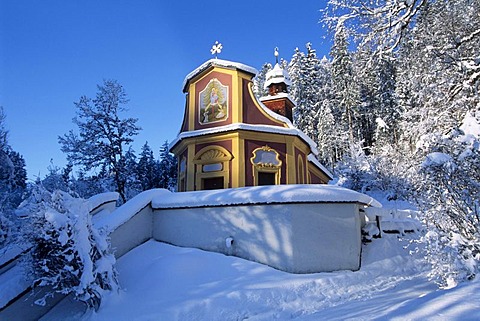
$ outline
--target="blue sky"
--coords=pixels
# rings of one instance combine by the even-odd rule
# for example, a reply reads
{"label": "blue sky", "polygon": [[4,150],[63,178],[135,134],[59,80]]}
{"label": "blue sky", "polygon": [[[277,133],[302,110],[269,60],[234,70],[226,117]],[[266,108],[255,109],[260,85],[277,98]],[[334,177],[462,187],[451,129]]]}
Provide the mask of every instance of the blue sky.
{"label": "blue sky", "polygon": [[133,146],[137,153],[147,140],[158,157],[158,150],[165,140],[171,141],[176,137],[182,121],[185,97],[181,90],[184,76],[211,57],[210,48],[217,39],[224,45],[219,58],[243,63],[259,69],[266,62],[274,62],[273,48],[279,46],[281,57],[289,60],[297,46],[304,51],[306,42],[312,42],[319,56],[328,55],[330,42],[324,38],[326,31],[319,22],[325,1],[216,1],[164,1],[144,0],[128,1],[18,0],[14,1],[0,0],[0,106],[4,106],[10,145],[25,157],[29,178],[46,175],[51,158],[56,166],[64,166],[66,161],[58,143],[58,137],[77,127],[71,122],[75,114],[74,102],[83,95],[94,97],[98,85],[105,79],[114,79],[124,86],[130,100],[128,116],[139,118],[138,124],[143,128]]}

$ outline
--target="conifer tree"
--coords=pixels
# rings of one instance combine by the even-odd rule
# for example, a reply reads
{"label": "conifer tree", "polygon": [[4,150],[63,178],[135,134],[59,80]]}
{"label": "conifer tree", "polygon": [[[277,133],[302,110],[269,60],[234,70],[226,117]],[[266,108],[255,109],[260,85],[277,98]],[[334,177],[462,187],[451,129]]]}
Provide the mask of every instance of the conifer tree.
{"label": "conifer tree", "polygon": [[167,141],[165,141],[160,150],[159,175],[160,173],[159,183],[160,183],[158,187],[168,189],[173,191],[176,187],[177,183],[177,161],[175,157],[169,152],[169,145]]}
{"label": "conifer tree", "polygon": [[253,91],[256,97],[261,98],[259,97],[267,96],[269,91],[265,89],[264,86],[266,79],[266,75],[271,69],[272,71],[272,65],[269,63],[265,63],[255,77],[254,76],[253,83]]}
{"label": "conifer tree", "polygon": [[23,198],[26,188],[27,175],[26,168],[26,164],[24,158],[17,152],[12,149],[8,142],[8,131],[6,127],[6,115],[0,105],[0,245],[5,242],[8,242],[8,238],[13,234],[16,219],[12,211],[19,205]]}
{"label": "conifer tree", "polygon": [[130,146],[125,154],[125,169],[126,177],[125,175],[126,187],[126,191],[127,199],[130,199],[137,194],[143,190],[139,186],[139,182],[138,182],[136,173],[137,167],[137,157],[134,150],[132,146]]}
{"label": "conifer tree", "polygon": [[295,126],[304,132],[314,140],[317,138],[317,125],[318,121],[317,116],[319,106],[322,99],[321,90],[323,85],[324,75],[322,75],[322,70],[320,66],[320,61],[316,55],[316,51],[310,42],[305,45],[307,50],[306,54],[302,52],[297,48],[289,64],[288,70],[292,83],[290,94],[296,105],[293,111],[293,117]]}
{"label": "conifer tree", "polygon": [[160,175],[159,170],[160,172],[159,166],[157,162],[154,157],[153,151],[146,141],[142,147],[138,162],[136,168],[136,173],[137,181],[140,185],[140,190],[143,191],[159,187],[160,186],[159,177]]}
{"label": "conifer tree", "polygon": [[339,23],[336,28],[334,38],[334,42],[330,53],[332,58],[331,66],[332,82],[332,90],[334,95],[332,105],[332,111],[335,119],[338,124],[339,138],[339,157],[349,149],[349,145],[353,144],[359,140],[357,128],[359,123],[358,119],[359,93],[356,79],[353,74],[352,58],[348,48],[349,47],[347,30],[343,24]]}

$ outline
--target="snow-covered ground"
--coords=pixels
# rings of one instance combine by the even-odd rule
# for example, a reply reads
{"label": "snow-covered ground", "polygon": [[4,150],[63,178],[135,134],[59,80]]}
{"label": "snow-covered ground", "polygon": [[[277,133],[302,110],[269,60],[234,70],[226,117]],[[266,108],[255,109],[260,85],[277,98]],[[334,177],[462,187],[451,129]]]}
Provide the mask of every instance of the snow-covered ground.
{"label": "snow-covered ground", "polygon": [[312,274],[291,274],[273,269],[267,266],[237,258],[195,249],[177,247],[153,241],[146,242],[119,259],[118,266],[122,290],[118,293],[112,293],[107,296],[98,312],[84,316],[84,320],[295,320],[429,320],[480,320],[480,282],[476,280],[462,284],[453,289],[441,290],[426,278],[426,267],[419,254],[410,254],[411,249],[405,247],[409,241],[399,239],[397,235],[386,235],[364,247],[362,268],[356,272],[346,271]]}

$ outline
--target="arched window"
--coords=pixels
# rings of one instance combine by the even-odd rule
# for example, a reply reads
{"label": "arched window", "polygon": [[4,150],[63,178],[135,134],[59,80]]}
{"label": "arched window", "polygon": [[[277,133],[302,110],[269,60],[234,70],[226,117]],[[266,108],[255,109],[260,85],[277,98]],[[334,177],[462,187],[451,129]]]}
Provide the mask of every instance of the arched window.
{"label": "arched window", "polygon": [[229,187],[229,181],[230,177],[229,168],[229,162],[233,157],[229,151],[220,146],[207,146],[199,151],[194,158],[194,163],[196,167],[196,183],[195,190],[223,189]]}
{"label": "arched window", "polygon": [[265,145],[265,146],[258,148],[253,151],[253,155],[250,160],[253,167],[254,185],[276,185],[280,184],[282,162],[281,162],[279,153],[275,150]]}
{"label": "arched window", "polygon": [[180,162],[179,161],[178,170],[178,191],[181,192],[187,191],[186,190],[186,158],[184,157],[183,156]]}
{"label": "arched window", "polygon": [[305,172],[303,159],[301,155],[298,155],[297,162],[297,173],[298,177],[297,184],[304,184],[305,182]]}

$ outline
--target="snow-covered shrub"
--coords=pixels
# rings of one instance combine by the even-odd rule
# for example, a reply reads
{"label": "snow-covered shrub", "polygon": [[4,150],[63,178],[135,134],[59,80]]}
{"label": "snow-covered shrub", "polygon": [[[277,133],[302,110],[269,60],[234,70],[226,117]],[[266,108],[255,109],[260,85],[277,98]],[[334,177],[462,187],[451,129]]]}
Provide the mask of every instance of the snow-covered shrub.
{"label": "snow-covered shrub", "polygon": [[338,184],[344,187],[363,192],[370,189],[370,182],[372,181],[371,168],[367,157],[360,143],[350,145],[348,152],[338,166],[339,183]]}
{"label": "snow-covered shrub", "polygon": [[105,234],[97,229],[92,225],[88,201],[74,197],[62,191],[49,192],[40,186],[36,186],[30,197],[20,206],[19,214],[24,216],[27,221],[24,239],[34,245],[26,256],[25,263],[36,286],[48,286],[47,294],[35,302],[40,305],[45,305],[47,298],[52,296],[56,293],[66,294],[73,294],[75,298],[86,303],[91,308],[98,308],[104,291],[117,289],[117,282],[116,271],[114,267],[115,259],[111,253],[109,243]]}
{"label": "snow-covered shrub", "polygon": [[375,154],[366,155],[360,143],[351,145],[348,153],[338,167],[338,175],[340,176],[339,185],[364,193],[370,191],[381,191],[389,200],[406,199],[411,188],[410,183],[408,182],[406,173],[409,167],[406,160],[396,157],[397,153],[391,146],[386,145],[381,149],[377,149]]}
{"label": "snow-covered shrub", "polygon": [[[420,169],[419,174],[415,181],[419,206],[424,216],[424,221],[429,232],[425,235],[427,253],[426,257],[433,267],[432,276],[436,278],[442,286],[452,286],[461,281],[474,278],[479,271],[480,263],[480,143],[477,132],[470,133],[468,128],[461,127],[446,135],[432,134],[424,136],[418,146],[421,151],[430,151],[425,157]],[[472,122],[472,118],[467,114],[464,124],[468,121]]]}
{"label": "snow-covered shrub", "polygon": [[420,242],[424,242],[426,246],[424,250],[427,261],[432,264],[432,269],[428,276],[437,282],[441,286],[446,288],[455,287],[460,281],[473,279],[478,271],[478,264],[480,257],[478,246],[480,239],[472,240],[467,240],[460,234],[452,232],[447,233],[439,229],[430,227],[429,231],[421,238]]}
{"label": "snow-covered shrub", "polygon": [[368,159],[370,166],[372,180],[369,183],[370,189],[385,192],[387,200],[403,200],[407,199],[412,188],[408,178],[408,174],[411,169],[411,164],[409,164],[409,160],[404,158],[400,153],[392,148],[392,146],[386,145],[375,154],[368,155]]}

